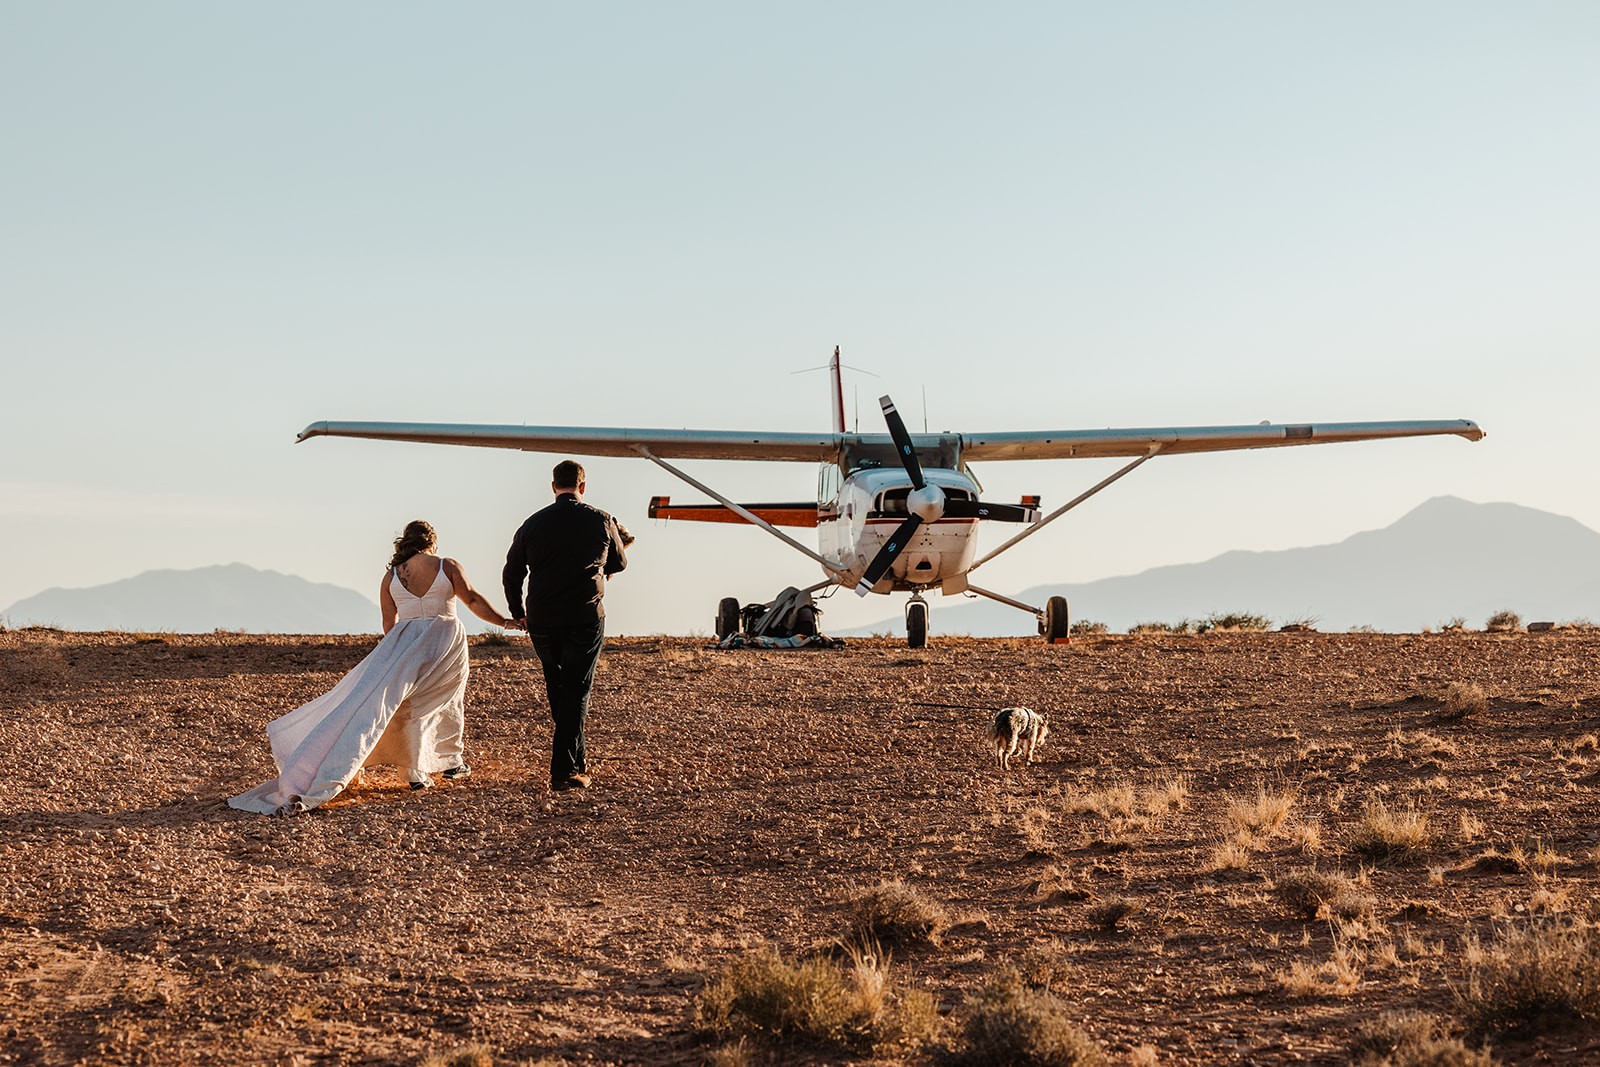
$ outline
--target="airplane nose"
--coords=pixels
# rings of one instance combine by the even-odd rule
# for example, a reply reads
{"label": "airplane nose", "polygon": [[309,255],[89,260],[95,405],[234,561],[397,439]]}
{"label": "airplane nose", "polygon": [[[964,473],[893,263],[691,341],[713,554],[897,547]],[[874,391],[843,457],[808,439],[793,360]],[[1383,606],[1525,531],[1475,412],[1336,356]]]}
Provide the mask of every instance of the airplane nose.
{"label": "airplane nose", "polygon": [[943,515],[945,507],[945,495],[937,485],[925,484],[922,488],[914,489],[908,494],[907,505],[909,512],[926,523],[933,523]]}

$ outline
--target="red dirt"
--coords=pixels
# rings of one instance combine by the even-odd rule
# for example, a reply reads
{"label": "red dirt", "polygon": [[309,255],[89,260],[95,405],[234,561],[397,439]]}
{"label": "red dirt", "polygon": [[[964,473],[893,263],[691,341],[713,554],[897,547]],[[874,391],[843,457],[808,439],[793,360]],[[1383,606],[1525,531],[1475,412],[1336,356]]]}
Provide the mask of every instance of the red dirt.
{"label": "red dirt", "polygon": [[[1000,966],[1057,941],[1071,978],[1056,989],[1077,1022],[1122,1062],[1147,1045],[1162,1064],[1345,1062],[1356,1025],[1388,1009],[1428,1010],[1459,1031],[1463,940],[1544,910],[1595,918],[1600,636],[1587,632],[1419,635],[1225,634],[1083,638],[1056,648],[1025,641],[946,639],[918,652],[875,638],[838,651],[717,652],[674,637],[613,640],[602,662],[589,733],[596,789],[556,796],[547,792],[548,728],[536,664],[524,644],[476,640],[469,697],[470,779],[415,794],[388,771],[308,816],[274,820],[227,809],[225,797],[272,775],[263,724],[332,684],[376,638],[87,634],[0,631],[0,739],[8,759],[0,808],[0,1064],[408,1063],[478,1041],[500,1062],[703,1064],[718,1046],[692,1032],[694,997],[704,977],[739,952],[765,943],[796,956],[839,937],[850,891],[898,878],[958,916],[940,947],[899,952],[890,976],[935,994],[951,1029],[939,1043],[873,1062],[931,1063],[958,1044],[968,1000]],[[1434,841],[1420,860],[1366,867],[1374,916],[1346,929],[1295,914],[1273,892],[1273,879],[1297,867],[1361,872],[1349,845],[1365,801],[1426,812]],[[950,706],[1026,704],[1049,714],[1053,730],[1034,766],[999,774],[981,739],[987,712]],[[1214,865],[1232,800],[1292,793],[1289,817],[1231,868]],[[1497,1041],[1496,1058],[1511,1064],[1600,1062],[1593,1027]],[[1140,792],[1175,783],[1187,788],[1181,806],[1108,818],[1082,809],[1089,795],[1125,783]],[[1331,959],[1336,934],[1359,964],[1349,988],[1292,995],[1277,978],[1298,961],[1314,967]],[[1438,698],[1452,681],[1481,687],[1488,709],[1447,720]],[[1097,900],[1132,896],[1144,909],[1107,933],[1086,918]],[[788,1047],[772,1055],[783,1062],[847,1062],[842,1052]],[[1519,847],[1539,865],[1478,863],[1487,850]]]}

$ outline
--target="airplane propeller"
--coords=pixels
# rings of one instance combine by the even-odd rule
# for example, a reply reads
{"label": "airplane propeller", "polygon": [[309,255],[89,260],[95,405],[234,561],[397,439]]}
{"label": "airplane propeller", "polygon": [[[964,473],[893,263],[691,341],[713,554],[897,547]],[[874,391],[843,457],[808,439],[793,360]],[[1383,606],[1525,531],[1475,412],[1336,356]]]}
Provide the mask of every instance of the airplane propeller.
{"label": "airplane propeller", "polygon": [[944,516],[1014,522],[1033,522],[1038,517],[1035,509],[1009,504],[989,504],[974,500],[949,500],[941,488],[926,481],[909,433],[891,398],[886,395],[879,399],[890,434],[912,487],[907,499],[909,514],[869,564],[855,588],[857,594],[864,597],[887,572],[923,523],[932,523]]}

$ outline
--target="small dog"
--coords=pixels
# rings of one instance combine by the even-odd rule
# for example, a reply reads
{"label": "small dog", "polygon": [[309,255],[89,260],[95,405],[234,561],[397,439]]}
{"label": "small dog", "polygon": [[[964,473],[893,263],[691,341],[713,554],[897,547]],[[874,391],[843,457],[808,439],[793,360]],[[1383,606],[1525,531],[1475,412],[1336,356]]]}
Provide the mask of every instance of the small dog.
{"label": "small dog", "polygon": [[1025,707],[1007,707],[998,713],[989,731],[989,739],[992,743],[997,764],[1002,770],[1009,770],[1012,758],[1025,741],[1026,745],[1025,755],[1027,762],[1032,763],[1036,748],[1045,740],[1050,729],[1044,715]]}

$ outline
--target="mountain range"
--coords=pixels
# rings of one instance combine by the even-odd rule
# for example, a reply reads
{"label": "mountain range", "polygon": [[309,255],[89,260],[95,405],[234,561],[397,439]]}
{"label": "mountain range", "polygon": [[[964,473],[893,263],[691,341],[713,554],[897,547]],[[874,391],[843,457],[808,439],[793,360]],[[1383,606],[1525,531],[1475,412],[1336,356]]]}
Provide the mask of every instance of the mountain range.
{"label": "mountain range", "polygon": [[[1412,632],[1458,619],[1479,628],[1493,612],[1511,609],[1527,621],[1600,620],[1600,534],[1567,517],[1508,503],[1473,503],[1449,496],[1431,499],[1382,529],[1359,533],[1334,544],[1275,551],[1232,551],[1203,562],[1166,566],[1085,583],[1037,586],[1014,594],[1017,600],[1040,605],[1052,594],[1068,597],[1073,618],[1095,620],[1118,632],[1143,622],[1175,623],[1230,611],[1265,616],[1277,624],[1309,620],[1324,631],[1369,627],[1388,632]],[[46,590],[0,611],[0,621],[12,626],[40,624],[75,630],[206,632],[374,633],[379,609],[367,596],[343,587],[236,563],[188,570],[157,570],[92,588]],[[931,632],[1006,637],[1034,632],[1028,615],[989,600],[931,597]],[[837,635],[904,632],[897,612],[876,624],[838,631]],[[470,631],[487,628],[462,612]]]}
{"label": "mountain range", "polygon": [[[1526,621],[1600,620],[1600,534],[1571,518],[1510,503],[1474,503],[1453,497],[1435,497],[1384,528],[1355,534],[1335,544],[1275,551],[1232,551],[1203,562],[1157,567],[1139,573],[1077,584],[1035,586],[1014,595],[1023,602],[1040,605],[1052,594],[1067,597],[1072,618],[1100,622],[1119,632],[1143,622],[1172,622],[1234,612],[1266,616],[1276,624],[1311,621],[1318,629],[1337,631],[1369,626],[1384,632],[1414,632],[1458,619],[1477,629],[1496,611],[1513,610]],[[935,633],[1005,636],[1033,633],[1033,623],[1024,613],[989,600],[931,599],[930,630]],[[899,617],[891,616],[881,623],[842,631],[841,635],[903,632]]]}
{"label": "mountain range", "polygon": [[82,631],[210,632],[217,630],[274,633],[370,633],[378,631],[379,608],[372,600],[348,588],[236,563],[185,570],[152,570],[127,579],[89,588],[52,588],[11,605],[0,614],[11,626],[37,624]]}

